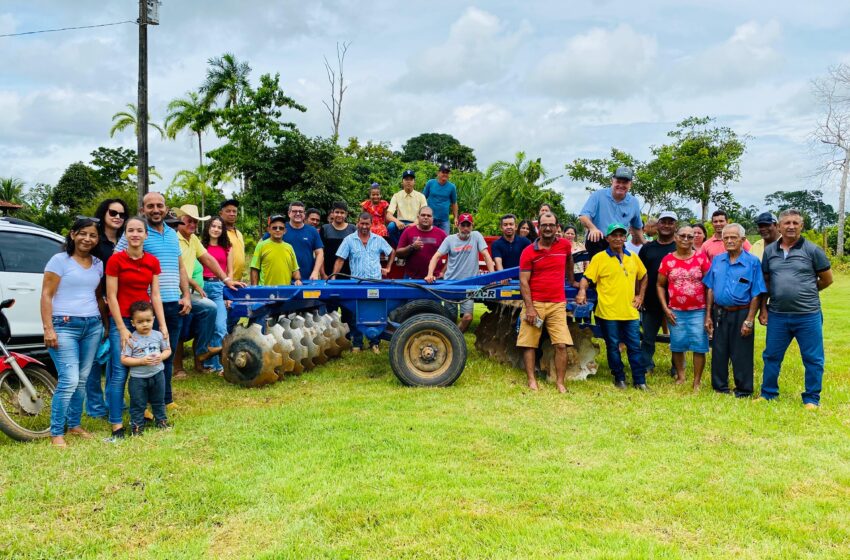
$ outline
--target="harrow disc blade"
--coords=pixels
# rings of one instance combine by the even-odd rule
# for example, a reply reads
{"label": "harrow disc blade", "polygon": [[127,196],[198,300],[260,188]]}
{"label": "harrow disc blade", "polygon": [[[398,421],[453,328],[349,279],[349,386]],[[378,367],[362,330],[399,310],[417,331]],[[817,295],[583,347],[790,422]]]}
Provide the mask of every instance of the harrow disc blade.
{"label": "harrow disc blade", "polygon": [[222,353],[222,360],[224,368],[224,377],[228,382],[248,387],[256,387],[276,382],[280,378],[276,370],[282,363],[282,355],[275,350],[275,340],[273,336],[263,333],[260,324],[253,324],[247,327],[237,325],[231,334],[225,338]]}

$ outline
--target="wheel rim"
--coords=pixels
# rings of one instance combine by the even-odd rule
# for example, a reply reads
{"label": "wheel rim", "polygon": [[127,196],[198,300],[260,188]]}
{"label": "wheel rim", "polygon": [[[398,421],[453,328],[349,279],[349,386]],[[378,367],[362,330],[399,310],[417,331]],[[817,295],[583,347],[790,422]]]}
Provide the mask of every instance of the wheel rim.
{"label": "wheel rim", "polygon": [[404,346],[404,355],[406,363],[417,376],[424,378],[435,378],[444,374],[450,367],[453,357],[452,346],[447,336],[437,330],[427,329],[412,335]]}
{"label": "wheel rim", "polygon": [[34,432],[44,432],[50,429],[50,420],[53,391],[53,387],[40,375],[35,374],[31,371],[25,370],[29,380],[35,389],[39,398],[36,402],[30,399],[29,394],[16,375],[11,371],[0,377],[0,408],[10,420],[23,430]]}

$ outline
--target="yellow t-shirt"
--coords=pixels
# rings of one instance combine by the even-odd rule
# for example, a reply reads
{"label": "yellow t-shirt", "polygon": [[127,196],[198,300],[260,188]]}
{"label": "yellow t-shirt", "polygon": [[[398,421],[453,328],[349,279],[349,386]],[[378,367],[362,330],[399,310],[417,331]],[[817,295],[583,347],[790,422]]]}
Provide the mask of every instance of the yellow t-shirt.
{"label": "yellow t-shirt", "polygon": [[765,247],[765,243],[764,239],[760,239],[753,244],[749,252],[754,256],[756,256],[761,262]]}
{"label": "yellow t-shirt", "polygon": [[183,235],[178,232],[178,237],[181,253],[181,263],[186,271],[187,277],[192,278],[193,273],[195,266],[195,261],[201,256],[205,255],[207,252],[196,235],[192,234],[188,240]]}
{"label": "yellow t-shirt", "polygon": [[607,250],[594,255],[584,273],[585,277],[596,284],[596,289],[598,300],[594,313],[597,317],[608,320],[634,320],[639,319],[639,312],[632,305],[636,290],[636,281],[646,276],[646,268],[635,252],[624,253],[622,263],[617,256],[610,254]]}
{"label": "yellow t-shirt", "polygon": [[416,222],[419,210],[423,207],[427,205],[427,201],[424,195],[414,189],[410,194],[406,193],[403,189],[394,194],[391,198],[388,209],[398,220]]}
{"label": "yellow t-shirt", "polygon": [[228,237],[231,245],[230,254],[234,256],[232,257],[233,269],[233,279],[240,282],[243,278],[245,271],[245,248],[244,239],[242,233],[236,229],[232,230],[227,230]]}
{"label": "yellow t-shirt", "polygon": [[276,242],[269,239],[257,245],[255,249],[251,264],[251,268],[259,270],[260,276],[260,285],[291,285],[293,272],[299,269],[294,251],[291,245],[285,242]]}

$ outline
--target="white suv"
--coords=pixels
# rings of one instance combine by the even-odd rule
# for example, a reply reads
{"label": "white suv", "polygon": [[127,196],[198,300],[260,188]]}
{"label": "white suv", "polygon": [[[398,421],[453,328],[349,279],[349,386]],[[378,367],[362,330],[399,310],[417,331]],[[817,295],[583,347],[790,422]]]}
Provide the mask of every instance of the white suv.
{"label": "white suv", "polygon": [[3,310],[9,320],[12,336],[9,347],[13,350],[30,354],[45,354],[40,307],[40,303],[43,272],[47,261],[55,254],[61,252],[64,241],[62,236],[27,221],[9,217],[0,217],[0,300],[15,299],[17,303],[10,309]]}

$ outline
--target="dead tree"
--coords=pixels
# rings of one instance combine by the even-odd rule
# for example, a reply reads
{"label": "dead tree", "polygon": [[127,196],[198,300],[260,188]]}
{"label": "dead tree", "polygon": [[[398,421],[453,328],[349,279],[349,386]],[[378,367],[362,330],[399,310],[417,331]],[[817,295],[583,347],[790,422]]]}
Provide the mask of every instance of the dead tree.
{"label": "dead tree", "polygon": [[344,60],[351,42],[344,42],[336,44],[337,56],[337,69],[332,68],[326,56],[324,58],[324,63],[331,91],[331,100],[330,104],[323,99],[323,103],[332,117],[333,135],[334,142],[338,142],[341,116],[341,110],[344,94],[348,87],[344,82]]}

